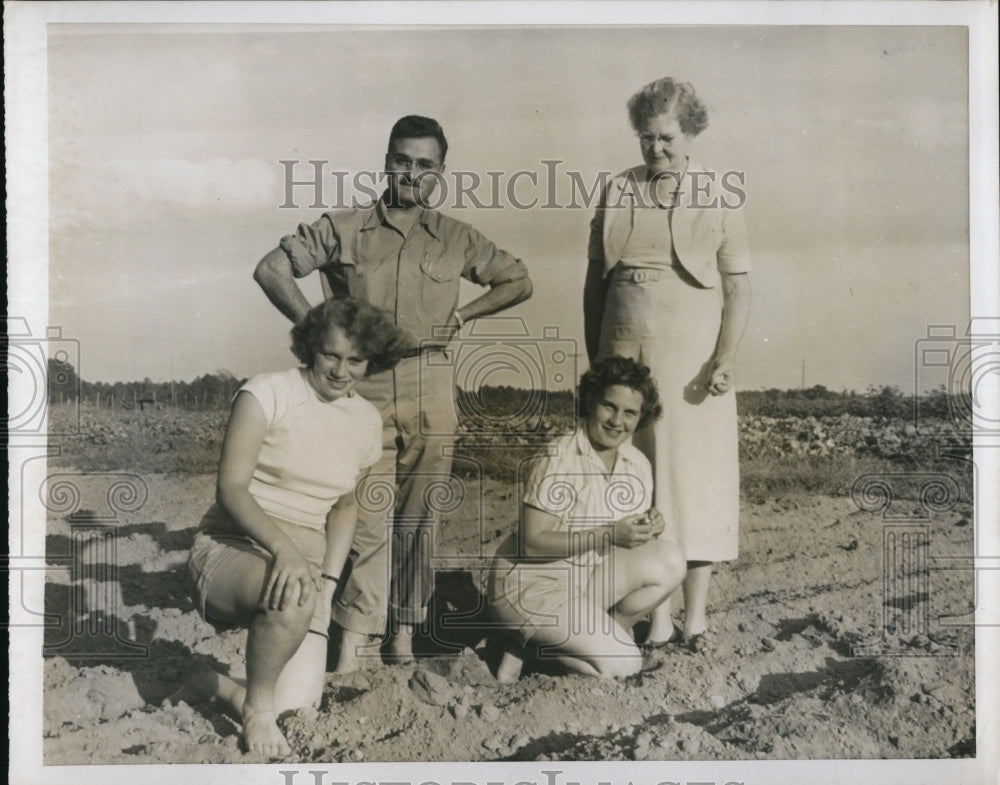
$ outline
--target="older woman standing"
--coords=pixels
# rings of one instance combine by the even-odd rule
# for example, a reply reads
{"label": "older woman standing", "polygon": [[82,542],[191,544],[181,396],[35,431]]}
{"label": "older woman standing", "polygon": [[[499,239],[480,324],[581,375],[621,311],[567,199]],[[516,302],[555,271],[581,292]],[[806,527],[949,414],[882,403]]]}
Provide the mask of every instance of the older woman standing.
{"label": "older woman standing", "polygon": [[[658,382],[665,415],[652,428],[637,435],[636,442],[654,464],[656,505],[679,532],[689,566],[683,585],[685,608],[683,637],[693,651],[705,648],[706,609],[712,563],[736,558],[738,550],[739,481],[736,406],[732,383],[736,353],[750,313],[750,259],[742,213],[742,179],[707,170],[688,156],[694,140],[708,125],[707,111],[691,85],[667,77],[646,85],[627,102],[631,124],[637,133],[644,163],[611,179],[591,224],[584,302],[586,342],[591,360],[611,355],[630,356],[649,366]],[[675,637],[669,599],[653,613],[648,643],[659,644]]]}

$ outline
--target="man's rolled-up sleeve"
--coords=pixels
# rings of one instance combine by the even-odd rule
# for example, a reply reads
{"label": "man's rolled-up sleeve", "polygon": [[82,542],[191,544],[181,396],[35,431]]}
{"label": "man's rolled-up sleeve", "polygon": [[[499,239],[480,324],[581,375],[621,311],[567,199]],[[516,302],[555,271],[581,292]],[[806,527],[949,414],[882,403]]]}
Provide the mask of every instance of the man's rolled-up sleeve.
{"label": "man's rolled-up sleeve", "polygon": [[295,278],[304,277],[336,260],[339,253],[339,241],[333,223],[327,214],[312,224],[300,223],[295,233],[282,237],[279,245],[289,259]]}
{"label": "man's rolled-up sleeve", "polygon": [[493,243],[472,229],[468,227],[465,254],[466,263],[462,273],[463,277],[479,285],[494,286],[501,283],[519,280],[528,277],[528,271],[522,261],[506,251],[500,249]]}

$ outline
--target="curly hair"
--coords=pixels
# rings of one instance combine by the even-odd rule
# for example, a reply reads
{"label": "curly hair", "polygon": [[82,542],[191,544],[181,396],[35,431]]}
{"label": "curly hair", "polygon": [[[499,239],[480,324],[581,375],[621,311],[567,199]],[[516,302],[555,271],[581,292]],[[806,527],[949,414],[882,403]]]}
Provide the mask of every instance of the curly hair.
{"label": "curly hair", "polygon": [[399,362],[406,344],[406,334],[395,323],[390,314],[361,300],[348,297],[328,300],[314,307],[291,330],[291,352],[307,367],[311,367],[319,347],[328,329],[336,325],[344,332],[345,336],[355,344],[359,352],[368,362],[367,375],[391,369]]}
{"label": "curly hair", "polygon": [[633,389],[642,395],[643,401],[637,430],[658,419],[663,414],[657,387],[649,368],[629,358],[618,356],[613,356],[598,361],[581,377],[579,388],[580,417],[584,418],[589,415],[591,406],[609,387],[620,385]]}
{"label": "curly hair", "polygon": [[648,84],[630,98],[627,104],[630,119],[633,129],[637,131],[641,130],[649,120],[661,114],[672,113],[678,120],[681,130],[689,136],[696,136],[708,127],[708,112],[703,102],[698,98],[692,85],[686,82],[678,82],[670,77],[664,77]]}
{"label": "curly hair", "polygon": [[399,119],[392,127],[388,143],[390,147],[395,139],[433,138],[438,142],[441,153],[441,162],[445,161],[448,145],[442,128],[438,122],[432,118],[416,115],[408,115]]}

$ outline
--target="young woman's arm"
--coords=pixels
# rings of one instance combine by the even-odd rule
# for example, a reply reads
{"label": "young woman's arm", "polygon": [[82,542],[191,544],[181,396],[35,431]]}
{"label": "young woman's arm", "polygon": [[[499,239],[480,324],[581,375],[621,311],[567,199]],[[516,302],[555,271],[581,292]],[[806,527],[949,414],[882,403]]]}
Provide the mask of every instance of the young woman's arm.
{"label": "young woman's arm", "polygon": [[[324,576],[331,576],[338,580],[335,582],[324,578],[324,586],[326,597],[332,599],[333,594],[342,579],[343,572],[350,550],[358,520],[358,514],[355,490],[350,491],[341,496],[331,509],[326,522],[326,549],[323,561],[322,572]],[[357,486],[364,480],[370,470],[366,469],[359,474]]]}
{"label": "young woman's arm", "polygon": [[613,523],[600,526],[572,527],[558,531],[560,520],[558,516],[525,503],[522,504],[521,539],[524,556],[548,557],[554,560],[564,558],[590,550],[602,550],[611,545],[629,549],[642,544],[653,536],[653,527],[645,513],[629,515]]}
{"label": "young woman's arm", "polygon": [[267,549],[274,557],[262,601],[271,608],[285,609],[293,601],[303,606],[318,583],[319,574],[306,560],[293,543],[260,507],[248,490],[267,428],[264,411],[251,393],[244,391],[238,394],[233,405],[223,444],[216,489],[216,500],[245,534]]}

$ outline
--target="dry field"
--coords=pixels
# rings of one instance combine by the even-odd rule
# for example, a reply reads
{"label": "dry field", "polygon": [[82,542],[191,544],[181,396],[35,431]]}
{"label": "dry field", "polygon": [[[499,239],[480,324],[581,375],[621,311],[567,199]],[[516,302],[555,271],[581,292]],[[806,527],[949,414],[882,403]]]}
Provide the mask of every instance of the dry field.
{"label": "dry field", "polygon": [[[961,568],[973,551],[972,468],[965,448],[946,423],[913,425],[844,415],[840,418],[744,418],[741,424],[744,484],[740,559],[717,567],[709,608],[718,643],[712,651],[694,654],[680,647],[649,653],[642,673],[620,682],[552,675],[540,663],[511,686],[496,682],[497,638],[482,611],[483,572],[495,547],[515,526],[517,492],[504,465],[459,472],[465,497],[442,521],[435,553],[436,587],[431,624],[420,638],[416,666],[386,666],[374,650],[364,670],[343,678],[329,674],[321,708],[292,714],[282,721],[296,761],[709,760],[966,757],[975,755],[973,572]],[[259,763],[241,750],[238,725],[211,705],[160,707],[160,702],[200,663],[242,676],[244,633],[218,632],[198,618],[186,586],[184,564],[196,524],[213,497],[212,465],[225,419],[224,412],[83,410],[78,424],[69,407],[53,411],[50,429],[74,434],[51,439],[63,448],[48,466],[46,610],[59,621],[45,630],[44,754],[45,764]],[[503,454],[503,439],[496,436],[494,454]]]}

